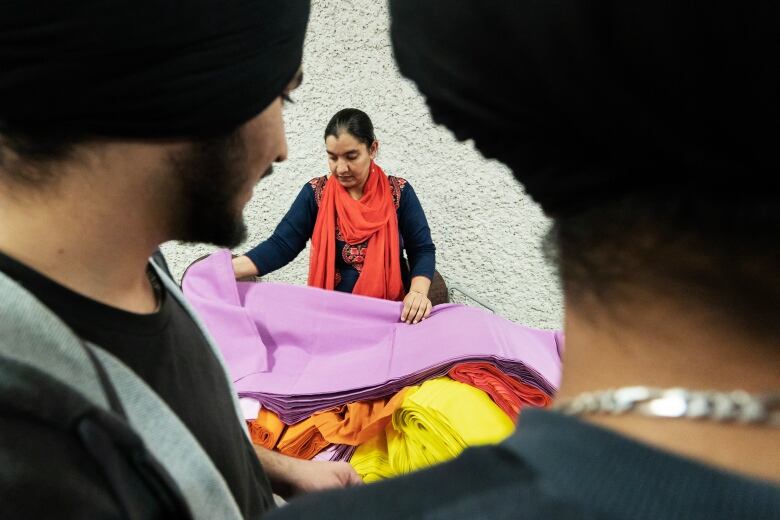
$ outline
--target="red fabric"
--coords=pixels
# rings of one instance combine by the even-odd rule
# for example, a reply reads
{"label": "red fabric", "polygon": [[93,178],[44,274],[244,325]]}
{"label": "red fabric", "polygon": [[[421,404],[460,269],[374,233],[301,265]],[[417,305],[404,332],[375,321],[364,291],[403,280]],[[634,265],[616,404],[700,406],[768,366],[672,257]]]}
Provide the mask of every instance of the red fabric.
{"label": "red fabric", "polygon": [[331,290],[335,288],[336,266],[336,223],[338,218],[340,231],[347,243],[356,244],[368,241],[366,256],[361,273],[352,293],[397,301],[403,300],[404,292],[400,264],[400,251],[397,216],[389,181],[380,167],[372,161],[361,199],[355,201],[332,174],[324,189],[312,238],[308,285]]}
{"label": "red fabric", "polygon": [[508,375],[490,363],[482,362],[475,362],[471,363],[462,363],[455,366],[450,370],[449,375],[454,380],[468,384],[486,392],[507,415],[517,422],[520,410],[525,405],[536,407],[547,407],[552,401],[551,397],[541,390],[531,385],[526,384]]}

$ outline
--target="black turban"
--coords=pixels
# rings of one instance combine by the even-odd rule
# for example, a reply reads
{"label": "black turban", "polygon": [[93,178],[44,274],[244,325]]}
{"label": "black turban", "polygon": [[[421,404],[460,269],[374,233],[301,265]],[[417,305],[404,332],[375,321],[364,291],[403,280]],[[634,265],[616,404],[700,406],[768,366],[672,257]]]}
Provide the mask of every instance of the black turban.
{"label": "black turban", "polygon": [[27,132],[50,132],[122,137],[179,138],[214,135],[235,129],[268,106],[293,78],[301,62],[303,42],[309,11],[309,0],[1,0],[0,5],[0,126]]}
{"label": "black turban", "polygon": [[780,65],[780,4],[774,0],[732,2],[653,0],[456,0],[391,0],[392,42],[401,72],[415,81],[428,102],[435,121],[446,125],[461,139],[473,138],[484,155],[504,161],[549,215],[564,215],[628,194],[683,192],[722,195],[726,204],[732,195],[778,198],[776,184],[765,180],[777,176],[780,150]]}

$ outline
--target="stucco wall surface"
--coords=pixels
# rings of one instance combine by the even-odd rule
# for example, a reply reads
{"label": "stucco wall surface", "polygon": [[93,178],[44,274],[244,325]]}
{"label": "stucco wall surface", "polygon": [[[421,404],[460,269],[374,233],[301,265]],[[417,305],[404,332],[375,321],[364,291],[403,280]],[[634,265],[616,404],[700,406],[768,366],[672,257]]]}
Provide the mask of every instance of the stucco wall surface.
{"label": "stucco wall surface", "polygon": [[[314,0],[304,54],[304,84],[292,95],[295,102],[284,109],[289,151],[288,162],[275,166],[275,174],[259,183],[245,213],[250,235],[245,245],[234,250],[239,254],[269,236],[305,182],[328,171],[322,135],[328,119],[341,108],[356,107],[368,112],[374,122],[380,149],[377,161],[387,173],[404,177],[413,185],[426,212],[437,249],[437,267],[449,284],[457,285],[508,318],[527,325],[546,328],[560,327],[562,305],[559,287],[552,268],[545,264],[540,242],[550,223],[501,164],[486,160],[468,143],[458,143],[447,130],[433,125],[423,99],[412,84],[401,77],[393,61],[389,33],[389,19],[385,3],[377,0]],[[170,243],[162,247],[175,276],[180,277],[187,265],[198,257],[215,249],[211,246]],[[308,264],[308,247],[292,264],[264,278],[270,281],[305,284]],[[455,301],[473,303],[457,292]]]}

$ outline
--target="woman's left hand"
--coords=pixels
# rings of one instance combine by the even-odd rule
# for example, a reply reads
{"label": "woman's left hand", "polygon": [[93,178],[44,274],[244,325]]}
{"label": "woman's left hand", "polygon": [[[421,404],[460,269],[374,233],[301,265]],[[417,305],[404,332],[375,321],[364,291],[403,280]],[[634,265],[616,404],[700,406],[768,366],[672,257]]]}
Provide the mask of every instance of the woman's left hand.
{"label": "woman's left hand", "polygon": [[415,324],[428,317],[430,314],[432,306],[430,299],[421,292],[410,290],[403,301],[403,309],[401,315],[401,321],[410,324]]}

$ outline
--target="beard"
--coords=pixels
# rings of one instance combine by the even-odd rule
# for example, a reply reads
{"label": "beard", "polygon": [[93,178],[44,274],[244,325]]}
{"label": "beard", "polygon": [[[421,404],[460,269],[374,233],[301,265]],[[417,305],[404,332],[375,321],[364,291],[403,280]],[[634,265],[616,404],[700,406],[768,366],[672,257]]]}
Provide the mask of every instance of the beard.
{"label": "beard", "polygon": [[233,249],[246,239],[247,230],[243,217],[243,208],[238,207],[238,197],[247,184],[251,172],[247,162],[246,144],[239,129],[227,135],[194,141],[189,149],[172,158],[172,174],[178,194],[172,207],[174,228],[174,238],[186,242],[202,242]]}

